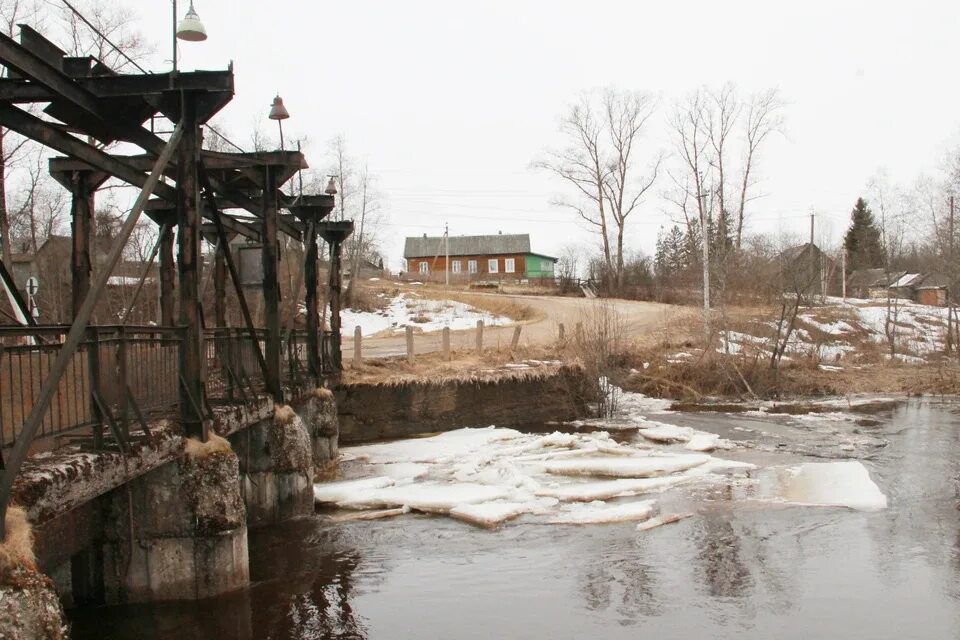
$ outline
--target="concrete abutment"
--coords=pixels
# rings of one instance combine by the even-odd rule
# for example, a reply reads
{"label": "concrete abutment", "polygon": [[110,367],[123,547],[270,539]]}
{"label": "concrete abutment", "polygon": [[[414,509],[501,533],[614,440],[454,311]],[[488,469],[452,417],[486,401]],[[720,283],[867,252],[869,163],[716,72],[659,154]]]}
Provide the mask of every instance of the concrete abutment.
{"label": "concrete abutment", "polygon": [[0,637],[65,637],[61,605],[72,606],[202,599],[241,589],[249,584],[247,529],[313,513],[313,475],[329,473],[336,465],[338,426],[336,405],[330,392],[319,388],[292,402],[292,407],[231,408],[217,413],[208,444],[182,440],[175,429],[160,430],[125,458],[116,453],[66,452],[48,472],[38,468],[22,484],[20,497],[27,505],[24,520],[36,521],[34,546],[39,569],[8,585],[0,581]]}

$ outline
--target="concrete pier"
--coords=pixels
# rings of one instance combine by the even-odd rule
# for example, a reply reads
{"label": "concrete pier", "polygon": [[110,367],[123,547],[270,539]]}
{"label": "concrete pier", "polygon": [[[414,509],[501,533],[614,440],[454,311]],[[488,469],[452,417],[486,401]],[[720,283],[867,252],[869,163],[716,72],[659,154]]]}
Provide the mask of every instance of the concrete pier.
{"label": "concrete pier", "polygon": [[312,486],[315,474],[329,471],[337,456],[337,416],[335,403],[329,390],[320,389],[291,405],[276,406],[273,416],[231,436],[231,440],[239,458],[242,494],[247,508],[248,525],[252,527],[261,526],[312,514],[314,510]]}
{"label": "concrete pier", "polygon": [[224,439],[214,436],[205,444],[187,443],[185,454],[175,463],[165,465],[108,494],[105,501],[103,559],[104,596],[107,603],[115,603],[207,598],[246,586],[250,579],[247,546],[246,512],[241,496],[237,457]]}

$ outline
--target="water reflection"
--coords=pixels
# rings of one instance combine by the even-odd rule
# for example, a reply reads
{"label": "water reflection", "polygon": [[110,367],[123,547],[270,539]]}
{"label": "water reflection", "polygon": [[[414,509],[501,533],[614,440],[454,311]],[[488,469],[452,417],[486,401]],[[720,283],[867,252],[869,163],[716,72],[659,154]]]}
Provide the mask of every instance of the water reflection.
{"label": "water reflection", "polygon": [[[891,443],[866,465],[890,499],[890,509],[872,514],[839,509],[777,506],[749,499],[763,489],[761,476],[751,490],[715,488],[675,498],[680,504],[664,505],[665,512],[696,511],[695,518],[640,534],[629,524],[583,527],[520,525],[490,533],[442,518],[418,517],[334,525],[315,518],[250,533],[252,588],[208,602],[82,610],[75,613],[75,639],[265,639],[454,637],[459,638],[735,638],[739,640],[778,638],[960,638],[960,517],[956,479],[960,473],[960,415],[916,402],[898,412],[879,430]],[[736,418],[714,417],[712,421],[734,427]]]}
{"label": "water reflection", "polygon": [[697,565],[700,569],[700,575],[707,593],[712,597],[729,598],[743,598],[748,596],[753,583],[753,578],[741,558],[740,538],[727,518],[708,517],[699,520],[694,526],[692,534],[697,548]]}

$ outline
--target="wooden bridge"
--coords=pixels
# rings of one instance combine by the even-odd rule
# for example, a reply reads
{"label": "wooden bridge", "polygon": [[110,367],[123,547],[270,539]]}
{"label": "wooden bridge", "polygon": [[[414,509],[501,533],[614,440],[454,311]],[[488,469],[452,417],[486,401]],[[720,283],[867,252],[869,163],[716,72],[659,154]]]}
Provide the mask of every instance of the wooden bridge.
{"label": "wooden bridge", "polygon": [[[0,327],[0,540],[15,479],[29,453],[69,441],[88,449],[126,452],[137,438],[150,437],[150,422],[157,414],[175,417],[184,436],[206,440],[215,405],[226,403],[249,404],[265,392],[279,404],[292,386],[317,386],[340,370],[339,303],[341,246],[352,230],[352,222],[326,220],[335,206],[335,188],[321,194],[292,193],[283,188],[307,163],[299,151],[223,153],[201,149],[206,122],[229,103],[234,94],[234,70],[118,74],[96,59],[70,57],[33,29],[22,25],[19,41],[0,35],[0,62],[10,73],[0,81],[0,124],[63,155],[50,159],[49,171],[71,194],[72,258],[72,324],[61,326],[36,326],[1,260],[0,277],[14,296],[23,325]],[[159,259],[160,321],[157,326],[140,326],[91,324],[92,313],[135,225],[144,213],[159,226],[154,254]],[[142,189],[104,263],[94,272],[91,247],[95,195],[107,178],[117,178]],[[306,324],[297,329],[281,321],[278,236],[282,233],[303,244]],[[256,327],[229,243],[238,234],[260,247],[264,325]],[[328,243],[332,261],[327,284],[331,313],[328,331],[321,330],[318,291],[318,240]],[[213,309],[203,309],[200,292],[203,240],[215,247]],[[235,295],[243,318],[242,327],[227,327],[224,300]],[[115,142],[130,143],[143,151],[132,155],[110,154],[104,147]],[[158,135],[152,124],[161,116],[175,125],[172,132]],[[44,105],[40,117],[28,105]],[[142,291],[145,270],[136,291]]]}

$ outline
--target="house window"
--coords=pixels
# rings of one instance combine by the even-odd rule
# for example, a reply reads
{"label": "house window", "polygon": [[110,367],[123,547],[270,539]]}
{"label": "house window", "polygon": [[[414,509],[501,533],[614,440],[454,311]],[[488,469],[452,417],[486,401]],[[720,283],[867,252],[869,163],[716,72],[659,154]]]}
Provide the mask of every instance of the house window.
{"label": "house window", "polygon": [[515,273],[515,258],[506,258],[505,261],[505,270],[504,268],[505,273]]}
{"label": "house window", "polygon": [[429,273],[429,266],[428,262],[419,262],[419,272],[425,274]]}
{"label": "house window", "polygon": [[478,270],[477,260],[469,260],[468,263],[468,273],[472,274],[476,274]]}
{"label": "house window", "polygon": [[488,272],[492,274],[498,273],[498,259],[488,259]]}
{"label": "house window", "polygon": [[459,260],[456,260],[452,261],[452,272],[456,274],[462,273],[461,272],[461,261]]}

